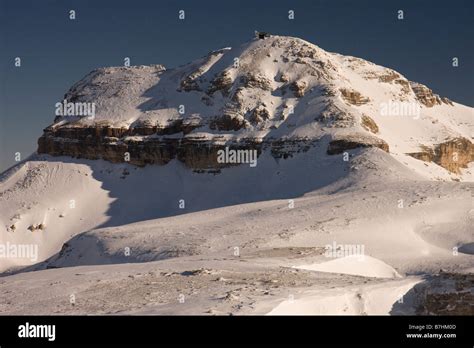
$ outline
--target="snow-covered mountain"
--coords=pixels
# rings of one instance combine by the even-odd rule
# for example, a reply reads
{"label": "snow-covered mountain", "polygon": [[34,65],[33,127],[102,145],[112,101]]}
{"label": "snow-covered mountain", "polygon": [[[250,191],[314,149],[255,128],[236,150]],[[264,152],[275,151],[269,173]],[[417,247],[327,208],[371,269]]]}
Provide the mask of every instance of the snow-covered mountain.
{"label": "snow-covered mountain", "polygon": [[[262,40],[255,39],[237,48],[224,48],[183,66],[168,70],[161,65],[151,66],[100,68],[90,73],[70,89],[63,98],[68,103],[94,104],[94,116],[57,116],[39,140],[38,153],[3,174],[0,179],[0,245],[38,245],[38,258],[0,257],[0,271],[20,272],[3,278],[0,282],[0,313],[211,313],[322,313],[326,314],[437,313],[428,303],[419,304],[419,293],[444,288],[446,281],[460,314],[466,314],[463,299],[466,280],[474,269],[473,197],[474,109],[434,94],[428,87],[412,82],[397,72],[358,58],[331,53],[301,39],[272,35]],[[258,156],[256,166],[218,161],[220,150],[255,150]],[[325,252],[330,245],[362,246],[367,258],[360,262],[346,257],[329,259]],[[67,299],[71,293],[78,293],[78,305],[58,304],[58,296]],[[397,301],[404,293],[411,300],[402,305]],[[177,295],[194,299],[183,306]],[[37,302],[38,289],[50,288]],[[450,273],[436,276],[440,268]],[[434,304],[437,294],[428,294]]]}
{"label": "snow-covered mountain", "polygon": [[[277,156],[287,155],[292,149],[281,149],[282,143],[309,144],[320,141],[332,155],[359,146],[376,146],[395,155],[413,154],[416,158],[433,161],[456,173],[474,159],[472,109],[436,95],[427,87],[410,81],[397,72],[358,58],[327,52],[303,40],[290,37],[272,36],[263,40],[255,39],[236,48],[221,49],[179,68],[167,70],[162,65],[148,66],[103,68],[93,71],[69,90],[63,98],[69,102],[95,103],[95,117],[56,117],[55,121],[40,139],[38,152],[54,155],[67,155],[93,159],[102,158],[115,162],[124,162],[124,152],[130,152],[130,163],[141,165],[151,163],[164,164],[175,158],[196,169],[218,168],[216,151],[226,145],[241,148],[250,147],[262,150],[270,147]],[[452,160],[453,152],[459,152],[456,161]]]}

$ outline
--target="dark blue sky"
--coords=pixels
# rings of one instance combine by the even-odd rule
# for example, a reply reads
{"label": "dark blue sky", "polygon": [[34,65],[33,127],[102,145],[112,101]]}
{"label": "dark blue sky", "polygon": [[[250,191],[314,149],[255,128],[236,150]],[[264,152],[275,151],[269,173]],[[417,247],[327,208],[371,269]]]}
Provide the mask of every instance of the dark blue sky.
{"label": "dark blue sky", "polygon": [[[221,1],[195,0],[125,0],[0,0],[0,172],[13,164],[14,153],[18,151],[25,156],[36,150],[36,142],[44,127],[51,123],[54,117],[54,104],[59,101],[70,86],[94,68],[104,66],[123,65],[123,57],[131,57],[131,65],[150,64],[163,64],[168,68],[178,66],[218,48],[238,45],[250,39],[255,29],[282,35],[297,36],[316,44],[326,50],[360,57],[397,70],[411,80],[426,84],[436,92],[458,102],[474,106],[474,0],[431,1],[427,0],[295,0],[287,1],[255,0]],[[460,66],[454,69],[450,63],[453,56],[459,57]],[[21,68],[14,68],[14,59],[18,55],[22,60]],[[186,10],[186,20],[178,20],[179,9]],[[70,9],[76,10],[76,20],[70,21],[68,13]],[[289,9],[295,10],[295,20],[290,21],[287,17]],[[397,20],[398,9],[404,10],[405,20]]]}

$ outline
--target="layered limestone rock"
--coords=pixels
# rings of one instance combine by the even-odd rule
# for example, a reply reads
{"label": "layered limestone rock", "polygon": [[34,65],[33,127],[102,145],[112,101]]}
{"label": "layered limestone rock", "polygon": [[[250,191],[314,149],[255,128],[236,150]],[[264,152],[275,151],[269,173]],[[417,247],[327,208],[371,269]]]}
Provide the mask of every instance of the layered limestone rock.
{"label": "layered limestone rock", "polygon": [[449,105],[453,105],[452,101],[445,97],[441,97],[438,95],[433,93],[433,91],[426,86],[422,84],[414,82],[410,82],[411,87],[417,99],[423,104],[428,107],[432,107],[436,105],[441,105],[444,103]]}
{"label": "layered limestone rock", "polygon": [[461,168],[466,168],[470,162],[474,161],[474,144],[468,139],[460,137],[436,145],[432,147],[421,145],[421,151],[414,153],[408,153],[408,155],[420,160],[427,162],[433,162],[453,173],[459,174]]}
{"label": "layered limestone rock", "polygon": [[109,133],[111,129],[80,128],[66,135],[63,131],[60,137],[54,132],[47,132],[38,140],[38,153],[44,153],[56,156],[69,156],[90,159],[103,159],[115,163],[121,163],[126,162],[140,166],[151,164],[164,165],[176,158],[191,168],[196,169],[207,169],[225,167],[217,162],[217,151],[227,146],[233,148],[254,149],[258,143],[246,142],[239,144],[224,144],[194,137],[172,138],[156,136],[129,136],[130,131],[123,133],[121,138],[106,136],[102,135]]}
{"label": "layered limestone rock", "polygon": [[345,101],[353,105],[362,105],[367,103],[371,100],[370,99],[361,95],[361,93],[356,91],[344,88],[341,88],[340,91],[342,96]]}
{"label": "layered limestone rock", "polygon": [[331,155],[340,154],[346,151],[358,148],[375,147],[379,148],[384,151],[388,153],[389,151],[389,145],[383,140],[379,138],[371,136],[359,135],[356,134],[352,135],[346,135],[344,138],[338,139],[337,138],[330,141],[327,150],[327,154]]}
{"label": "layered limestone rock", "polygon": [[368,116],[364,114],[361,118],[361,123],[364,128],[369,131],[375,134],[379,132],[379,128],[378,127],[374,120]]}
{"label": "layered limestone rock", "polygon": [[285,159],[290,158],[299,153],[306,152],[313,146],[321,140],[317,139],[308,139],[303,138],[299,139],[286,139],[276,140],[268,143],[271,150],[271,153],[274,158],[280,158]]}
{"label": "layered limestone rock", "polygon": [[[172,137],[149,135],[156,128],[145,131],[141,128],[139,133],[147,135],[136,136],[138,130],[86,127],[66,128],[45,130],[44,134],[38,139],[38,153],[43,153],[55,156],[70,156],[78,158],[95,159],[103,159],[115,163],[127,162],[139,166],[150,164],[164,165],[176,158],[192,169],[220,169],[230,165],[217,163],[217,151],[228,147],[232,149],[255,149],[260,154],[263,150],[270,149],[272,154],[276,158],[290,158],[296,153],[305,152],[319,140],[303,138],[285,139],[242,139],[238,142],[224,142],[217,136],[212,139],[201,139],[197,136],[183,137]],[[376,147],[388,152],[389,148],[386,142],[378,138],[361,135],[348,135],[343,138],[330,141],[327,150],[328,155],[334,155],[357,148]],[[164,130],[161,134],[171,134],[172,130]]]}
{"label": "layered limestone rock", "polygon": [[215,170],[239,164],[231,163],[218,163],[218,151],[227,148],[231,150],[256,150],[258,157],[262,151],[269,150],[275,158],[291,158],[295,153],[306,152],[318,140],[303,138],[296,138],[288,140],[276,139],[268,139],[263,141],[257,138],[248,138],[237,141],[224,141],[217,135],[211,139],[194,135],[187,137],[170,137],[153,135],[149,136],[130,136],[134,131],[121,129],[84,127],[79,128],[63,129],[45,131],[38,141],[38,153],[43,153],[55,156],[68,156],[89,159],[101,159],[116,163],[128,163],[143,167],[148,164],[165,165],[175,158],[196,171],[209,170]]}

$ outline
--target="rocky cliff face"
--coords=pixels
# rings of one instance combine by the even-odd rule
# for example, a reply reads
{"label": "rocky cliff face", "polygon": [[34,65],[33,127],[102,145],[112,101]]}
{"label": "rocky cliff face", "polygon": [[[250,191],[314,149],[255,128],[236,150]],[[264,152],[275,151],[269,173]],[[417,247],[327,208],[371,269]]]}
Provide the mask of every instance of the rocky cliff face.
{"label": "rocky cliff face", "polygon": [[410,82],[411,87],[417,98],[422,104],[428,107],[432,107],[436,105],[441,105],[444,103],[449,105],[453,105],[452,101],[447,98],[443,97],[433,93],[433,91],[426,86],[422,84],[414,82]]}
{"label": "rocky cliff face", "polygon": [[[258,157],[264,149],[271,151],[272,156],[276,158],[290,158],[296,153],[307,151],[317,140],[306,138],[294,138],[290,140],[272,139],[252,139],[248,138],[237,141],[224,141],[218,136],[212,139],[197,136],[175,137],[157,136],[157,134],[173,134],[179,127],[172,130],[163,129],[159,131],[152,129],[131,130],[122,128],[111,128],[82,127],[78,128],[64,128],[45,130],[44,134],[38,139],[38,153],[43,153],[55,156],[69,156],[88,159],[103,159],[115,163],[127,162],[139,166],[144,166],[148,164],[165,165],[173,159],[177,159],[195,171],[211,171],[235,165],[235,163],[218,163],[218,151],[227,149],[232,150],[255,150]],[[134,137],[137,133],[151,135],[143,137]]]}
{"label": "rocky cliff face", "polygon": [[387,143],[381,139],[374,137],[351,135],[352,136],[347,136],[342,139],[337,139],[330,141],[327,151],[328,155],[340,154],[346,151],[358,148],[372,147],[376,147],[386,152],[389,152],[389,147]]}
{"label": "rocky cliff face", "polygon": [[461,168],[466,168],[470,162],[474,161],[474,144],[469,139],[463,138],[457,138],[436,145],[431,147],[429,146],[421,146],[422,151],[413,153],[409,153],[410,156],[426,162],[434,162],[449,171],[455,173],[460,173]]}
{"label": "rocky cliff face", "polygon": [[[290,37],[273,36],[260,40],[253,40],[235,49],[227,48],[211,52],[206,56],[176,69],[166,70],[162,65],[106,68],[97,69],[73,86],[64,96],[65,101],[71,103],[94,103],[96,114],[91,117],[80,115],[57,116],[38,141],[38,152],[58,156],[71,156],[92,159],[103,159],[113,162],[128,162],[141,166],[148,164],[164,165],[175,158],[196,170],[217,170],[231,164],[217,163],[217,152],[224,148],[258,150],[258,154],[268,150],[274,157],[287,158],[311,145],[325,146],[328,155],[336,155],[356,148],[377,147],[387,152],[399,148],[401,143],[414,150],[407,152],[415,158],[432,161],[455,173],[472,161],[472,143],[466,135],[472,130],[472,123],[465,122],[447,131],[446,122],[432,121],[439,114],[453,121],[460,114],[464,117],[473,109],[456,105],[452,102],[435,94],[425,86],[411,82],[397,72],[360,59],[327,52],[305,41]],[[419,104],[423,115],[415,126],[404,118],[399,117],[400,131],[396,138],[384,139],[384,133],[393,132],[393,121],[380,116],[379,106],[388,102],[408,102]],[[433,135],[449,139],[444,142],[432,144]],[[432,151],[418,151],[420,144],[426,144]],[[432,129],[420,139],[418,130]],[[458,153],[458,162],[454,163],[450,159],[454,153]]]}

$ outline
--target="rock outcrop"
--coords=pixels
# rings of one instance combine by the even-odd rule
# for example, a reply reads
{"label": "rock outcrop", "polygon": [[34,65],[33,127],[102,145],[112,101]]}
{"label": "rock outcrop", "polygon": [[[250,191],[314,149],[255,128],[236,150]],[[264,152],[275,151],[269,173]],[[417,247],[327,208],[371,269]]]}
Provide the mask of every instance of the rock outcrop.
{"label": "rock outcrop", "polygon": [[356,91],[343,88],[341,88],[340,91],[342,96],[345,101],[353,105],[362,105],[367,103],[371,100],[370,99],[361,95],[362,94]]}
{"label": "rock outcrop", "polygon": [[261,74],[253,74],[249,73],[241,77],[240,81],[244,87],[251,88],[258,88],[266,91],[270,91],[272,88],[271,81],[263,75]]}
{"label": "rock outcrop", "polygon": [[421,146],[421,151],[407,154],[417,159],[427,162],[433,162],[453,173],[459,174],[461,168],[466,168],[468,164],[474,160],[474,144],[469,140],[465,138],[455,138],[432,147],[426,146]]}
{"label": "rock outcrop", "polygon": [[226,131],[237,131],[241,129],[246,127],[247,122],[243,116],[237,113],[232,112],[228,112],[220,116],[218,116],[211,120],[209,128],[213,130]]}
{"label": "rock outcrop", "polygon": [[[269,150],[274,158],[290,158],[296,153],[305,152],[318,141],[314,139],[296,138],[290,140],[274,139],[261,140],[252,138],[242,139],[237,142],[233,141],[224,141],[217,135],[211,139],[194,135],[184,137],[148,136],[138,137],[130,135],[131,131],[113,129],[109,128],[79,128],[66,132],[62,129],[57,132],[51,130],[45,132],[38,142],[38,153],[44,153],[54,156],[68,156],[89,159],[103,159],[115,163],[128,163],[140,166],[152,164],[159,165],[165,165],[175,158],[190,168],[197,171],[209,170],[217,170],[235,165],[231,163],[218,163],[218,150],[223,150],[227,147],[231,150],[256,150],[259,156],[263,150]],[[119,135],[115,137],[110,135]]]}
{"label": "rock outcrop", "polygon": [[213,94],[218,91],[219,91],[225,96],[227,96],[233,84],[233,81],[231,76],[229,70],[224,70],[217,76],[211,81],[211,84],[208,90],[208,94],[212,95]]}
{"label": "rock outcrop", "polygon": [[418,300],[418,304],[416,314],[421,315],[474,315],[474,274],[441,273],[432,279],[416,287]]}
{"label": "rock outcrop", "polygon": [[414,82],[410,82],[411,87],[416,96],[419,101],[427,107],[432,107],[436,105],[441,105],[444,103],[449,105],[453,105],[452,101],[447,98],[443,97],[443,98],[438,95],[433,93],[433,91],[426,86],[422,84]]}
{"label": "rock outcrop", "polygon": [[268,110],[262,105],[261,105],[257,107],[252,111],[251,122],[258,124],[270,118],[271,116]]}
{"label": "rock outcrop", "polygon": [[361,119],[362,125],[365,129],[375,134],[379,132],[379,129],[377,125],[373,119],[366,115],[362,115]]}
{"label": "rock outcrop", "polygon": [[341,139],[335,139],[330,141],[327,150],[327,154],[331,155],[340,154],[346,151],[358,148],[375,147],[379,148],[384,151],[388,153],[389,151],[389,147],[387,143],[381,139],[376,137],[372,137],[361,135],[348,135]]}
{"label": "rock outcrop", "polygon": [[292,90],[293,91],[295,96],[299,98],[304,96],[307,87],[307,83],[304,81],[294,81],[294,82],[290,84],[290,90]]}

